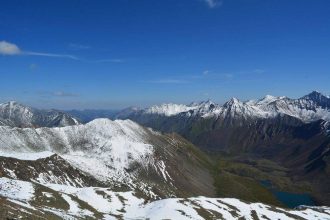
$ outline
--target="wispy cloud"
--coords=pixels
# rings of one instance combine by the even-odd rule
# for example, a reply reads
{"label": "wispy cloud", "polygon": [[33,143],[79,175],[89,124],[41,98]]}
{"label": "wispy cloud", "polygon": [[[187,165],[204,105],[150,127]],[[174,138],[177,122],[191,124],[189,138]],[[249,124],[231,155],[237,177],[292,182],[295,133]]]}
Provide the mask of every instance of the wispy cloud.
{"label": "wispy cloud", "polygon": [[[122,59],[106,59],[92,60],[84,59],[74,55],[70,54],[61,54],[44,52],[28,51],[23,50],[19,48],[16,44],[5,41],[0,41],[0,55],[9,56],[19,55],[32,56],[50,57],[55,58],[61,58],[75,60],[92,63],[122,63],[125,61]],[[90,47],[88,46],[76,44],[71,44],[71,46],[76,48],[83,49],[87,49]]]}
{"label": "wispy cloud", "polygon": [[81,44],[71,43],[70,42],[69,47],[70,49],[75,50],[86,50],[91,48],[91,46]]}
{"label": "wispy cloud", "polygon": [[228,80],[233,78],[234,76],[234,74],[230,73],[218,73],[211,70],[205,70],[200,73],[202,74],[191,75],[185,76],[194,80],[224,80],[222,79]]}
{"label": "wispy cloud", "polygon": [[267,72],[263,69],[256,69],[251,72],[255,73],[260,74]]}
{"label": "wispy cloud", "polygon": [[100,60],[91,61],[89,62],[98,63],[122,63],[125,61],[122,59],[102,59]]}
{"label": "wispy cloud", "polygon": [[158,80],[150,80],[140,81],[144,83],[160,84],[185,84],[190,82],[185,80],[171,79],[160,79]]}
{"label": "wispy cloud", "polygon": [[77,97],[80,95],[78,94],[67,92],[62,91],[59,91],[51,93],[54,95],[52,96],[63,97]]}
{"label": "wispy cloud", "polygon": [[206,70],[201,73],[205,76],[209,74],[211,72],[208,70]]}
{"label": "wispy cloud", "polygon": [[205,2],[209,7],[210,8],[214,8],[222,6],[223,2],[222,0],[204,0]]}
{"label": "wispy cloud", "polygon": [[5,41],[0,41],[0,54],[3,55],[8,56],[19,55],[38,56],[51,57],[62,58],[66,58],[75,60],[79,60],[79,58],[73,55],[63,54],[45,53],[41,52],[25,51],[21,50],[16,44]]}
{"label": "wispy cloud", "polygon": [[66,58],[76,60],[81,60],[81,59],[73,55],[65,54],[60,54],[46,53],[36,52],[28,51],[24,51],[20,53],[23,55],[38,56],[49,57],[62,58]]}
{"label": "wispy cloud", "polygon": [[69,92],[63,91],[37,91],[37,93],[40,97],[45,98],[56,98],[54,97],[62,98],[79,97],[80,95],[76,93]]}

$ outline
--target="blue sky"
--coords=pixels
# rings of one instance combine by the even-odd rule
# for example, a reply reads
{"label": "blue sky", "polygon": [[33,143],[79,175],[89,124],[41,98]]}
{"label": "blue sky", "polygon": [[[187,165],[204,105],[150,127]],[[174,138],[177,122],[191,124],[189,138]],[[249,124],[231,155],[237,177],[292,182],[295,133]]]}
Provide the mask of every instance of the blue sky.
{"label": "blue sky", "polygon": [[1,78],[0,101],[16,100],[36,107],[68,109],[77,108],[120,108],[133,105],[144,106],[166,102],[185,103],[208,99],[221,103],[233,96],[242,100],[259,98],[267,94],[299,97],[313,90],[317,90],[330,95],[330,1],[326,0],[194,0],[117,0],[99,1],[85,0],[31,1],[9,0],[0,2],[0,74]]}

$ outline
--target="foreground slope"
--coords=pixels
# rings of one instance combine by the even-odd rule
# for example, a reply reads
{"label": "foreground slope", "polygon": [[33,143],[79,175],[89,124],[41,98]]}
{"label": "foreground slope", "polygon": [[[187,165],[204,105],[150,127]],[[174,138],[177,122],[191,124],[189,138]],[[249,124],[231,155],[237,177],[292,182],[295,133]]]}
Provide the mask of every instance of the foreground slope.
{"label": "foreground slope", "polygon": [[324,207],[301,207],[295,210],[282,209],[260,203],[248,203],[235,199],[227,199],[199,197],[183,198],[175,198],[163,199],[151,202],[147,202],[137,194],[132,191],[119,191],[115,192],[107,188],[95,187],[89,187],[77,188],[72,186],[53,184],[40,185],[40,184],[5,178],[0,178],[1,191],[0,192],[0,216],[5,217],[43,219],[141,219],[330,219],[330,208]]}
{"label": "foreground slope", "polygon": [[194,146],[185,140],[175,135],[163,135],[141,126],[129,120],[123,121],[112,121],[108,119],[97,119],[85,125],[80,125],[57,128],[40,128],[36,129],[28,128],[23,129],[7,127],[0,127],[0,156],[19,158],[22,153],[31,153],[47,151],[59,154],[65,161],[89,175],[113,188],[120,187],[124,185],[129,188],[139,190],[148,198],[155,198],[172,196],[203,195],[214,196],[212,177],[207,167],[209,162],[198,154]]}

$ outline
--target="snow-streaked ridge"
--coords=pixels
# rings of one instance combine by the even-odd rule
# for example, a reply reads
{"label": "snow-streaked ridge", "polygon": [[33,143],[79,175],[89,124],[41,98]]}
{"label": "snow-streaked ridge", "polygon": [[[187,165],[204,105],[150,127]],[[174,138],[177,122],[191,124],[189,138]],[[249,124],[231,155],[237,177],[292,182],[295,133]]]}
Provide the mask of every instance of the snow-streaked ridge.
{"label": "snow-streaked ridge", "polygon": [[305,122],[309,122],[321,119],[328,121],[330,121],[330,98],[315,91],[298,99],[291,99],[284,96],[277,97],[269,95],[267,95],[263,98],[258,100],[251,100],[243,102],[235,98],[233,98],[224,104],[222,105],[216,104],[210,101],[190,104],[191,105],[177,104],[165,104],[153,106],[142,111],[143,114],[154,114],[163,115],[168,117],[180,114],[187,117],[195,116],[200,117],[218,117],[226,118],[230,117],[235,118],[266,118],[275,117],[281,114],[288,115],[300,119]]}
{"label": "snow-streaked ridge", "polygon": [[[260,203],[246,203],[237,199],[229,198],[211,198],[203,197],[181,198],[171,198],[148,202],[141,198],[133,191],[123,191],[115,192],[106,188],[92,187],[77,188],[71,186],[51,184],[46,184],[47,191],[42,191],[42,195],[47,199],[60,195],[69,208],[67,210],[59,209],[59,207],[51,207],[43,205],[39,206],[34,206],[33,199],[41,199],[35,197],[36,192],[34,183],[27,182],[5,178],[0,178],[0,184],[5,189],[0,191],[0,195],[12,202],[21,206],[21,210],[25,209],[44,212],[50,212],[62,218],[69,219],[73,217],[78,218],[99,219],[101,215],[103,219],[156,219],[192,219],[196,220],[211,219],[218,219],[220,216],[225,219],[256,219],[293,219],[330,219],[330,207],[300,207],[295,210],[289,210],[270,206]],[[88,204],[82,207],[81,202]],[[95,216],[95,210],[98,214],[98,217]]]}
{"label": "snow-streaked ridge", "polygon": [[4,103],[0,103],[0,125],[5,125],[15,127],[47,127],[64,126],[80,124],[77,119],[61,111],[55,110],[41,110],[26,106],[15,101],[11,101]]}
{"label": "snow-streaked ridge", "polygon": [[198,108],[198,106],[188,106],[183,104],[179,104],[167,103],[169,104],[156,105],[146,109],[145,112],[151,114],[158,114],[167,116],[171,116],[176,115],[180,113],[190,111],[188,110],[193,110]]}
{"label": "snow-streaked ridge", "polygon": [[54,155],[54,153],[49,151],[33,152],[6,152],[0,151],[0,157],[4,157],[15,158],[21,160],[31,161],[45,158],[49,157],[53,155]]}
{"label": "snow-streaked ridge", "polygon": [[153,160],[154,146],[148,142],[149,134],[157,135],[157,133],[145,128],[130,120],[118,120],[112,121],[108,119],[96,119],[84,125],[80,125],[52,128],[40,128],[36,129],[30,128],[15,128],[0,126],[0,155],[24,160],[23,155],[27,155],[26,159],[38,159],[45,156],[49,156],[53,153],[58,154],[72,165],[96,178],[101,181],[108,181],[114,183],[123,183],[131,185],[135,177],[135,173],[131,166],[138,164],[142,167],[156,167],[157,172],[162,176],[163,164],[157,163]]}

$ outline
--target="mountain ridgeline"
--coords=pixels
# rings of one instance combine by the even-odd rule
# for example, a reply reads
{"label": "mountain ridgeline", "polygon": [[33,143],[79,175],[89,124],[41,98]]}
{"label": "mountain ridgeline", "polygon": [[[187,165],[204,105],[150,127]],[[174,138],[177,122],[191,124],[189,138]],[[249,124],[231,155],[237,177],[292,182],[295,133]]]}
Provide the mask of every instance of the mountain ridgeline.
{"label": "mountain ridgeline", "polygon": [[291,179],[309,182],[316,200],[326,204],[330,203],[329,177],[330,173],[330,98],[316,91],[297,99],[292,99],[285,97],[279,97],[267,96],[259,100],[242,102],[234,98],[222,105],[216,104],[210,101],[187,105],[177,104],[167,104],[134,111],[122,118],[128,118],[148,127],[165,132],[175,132],[183,136],[204,151],[234,159],[240,161],[267,159],[289,170],[287,174]]}
{"label": "mountain ridgeline", "polygon": [[62,111],[54,110],[41,110],[29,107],[21,104],[14,101],[9,102],[0,104],[0,125],[4,126],[19,127],[60,127],[79,124],[80,122],[74,117]]}
{"label": "mountain ridgeline", "polygon": [[[13,218],[92,219],[158,219],[162,218],[177,219],[290,219],[330,218],[330,211],[328,207],[310,207],[314,205],[330,205],[330,149],[330,98],[317,92],[313,92],[298,99],[268,96],[260,100],[243,102],[233,98],[222,106],[209,101],[187,105],[179,104],[165,104],[144,109],[130,108],[120,111],[92,110],[63,112],[55,110],[40,110],[28,107],[15,102],[0,104],[0,205],[0,217]],[[286,209],[297,206],[296,210]],[[296,202],[296,198],[305,200]],[[115,120],[98,117],[107,117]],[[310,206],[298,206],[302,204]]]}

